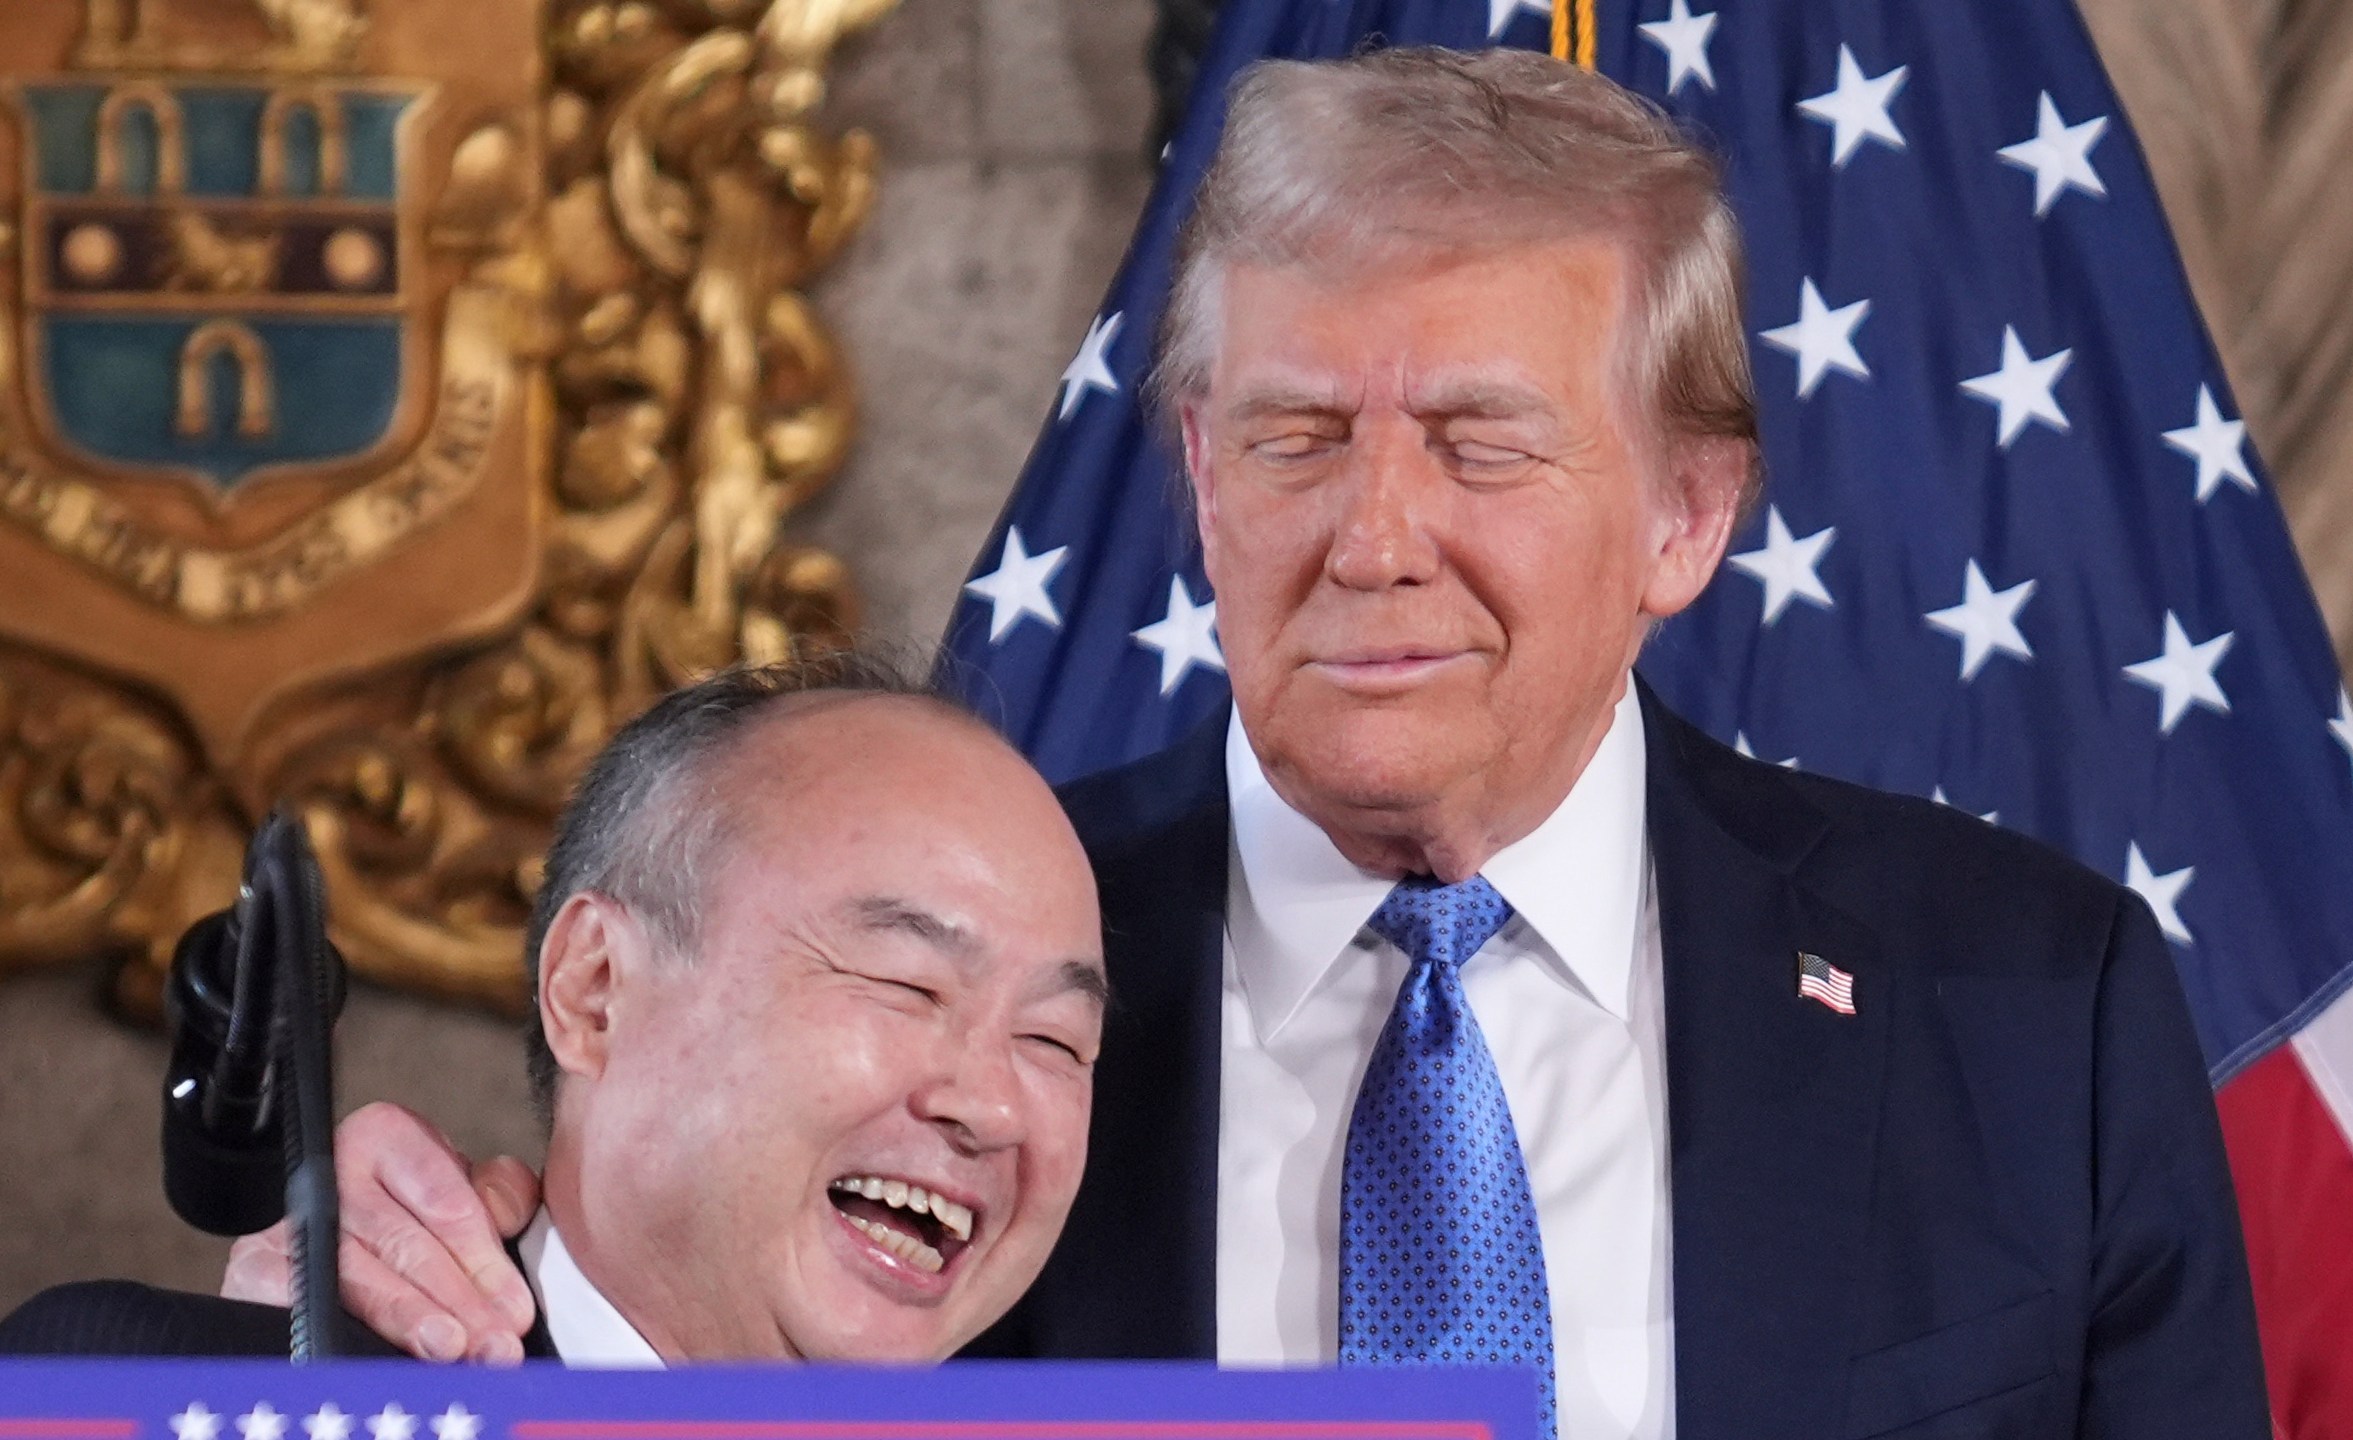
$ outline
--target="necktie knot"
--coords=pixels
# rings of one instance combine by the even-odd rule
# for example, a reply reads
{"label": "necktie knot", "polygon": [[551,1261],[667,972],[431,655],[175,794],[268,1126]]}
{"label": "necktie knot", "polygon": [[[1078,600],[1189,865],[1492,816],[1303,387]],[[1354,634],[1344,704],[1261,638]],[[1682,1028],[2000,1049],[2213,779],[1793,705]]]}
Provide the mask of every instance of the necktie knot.
{"label": "necktie knot", "polygon": [[1443,885],[1430,876],[1408,876],[1397,884],[1368,922],[1368,927],[1401,950],[1413,962],[1459,968],[1507,923],[1514,910],[1484,877],[1475,875],[1461,882]]}

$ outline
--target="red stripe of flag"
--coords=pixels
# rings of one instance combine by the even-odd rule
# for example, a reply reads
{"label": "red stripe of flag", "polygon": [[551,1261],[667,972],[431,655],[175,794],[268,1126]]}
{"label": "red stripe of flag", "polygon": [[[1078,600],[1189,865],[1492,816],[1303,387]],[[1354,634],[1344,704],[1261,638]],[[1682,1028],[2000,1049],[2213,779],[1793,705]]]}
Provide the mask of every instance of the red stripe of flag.
{"label": "red stripe of flag", "polygon": [[2353,1433],[2353,1244],[2347,1244],[2347,1217],[2353,1216],[2353,1150],[2306,1074],[2292,1044],[2281,1044],[2229,1082],[2217,1097],[2247,1245],[2275,1429],[2288,1440],[2339,1440]]}

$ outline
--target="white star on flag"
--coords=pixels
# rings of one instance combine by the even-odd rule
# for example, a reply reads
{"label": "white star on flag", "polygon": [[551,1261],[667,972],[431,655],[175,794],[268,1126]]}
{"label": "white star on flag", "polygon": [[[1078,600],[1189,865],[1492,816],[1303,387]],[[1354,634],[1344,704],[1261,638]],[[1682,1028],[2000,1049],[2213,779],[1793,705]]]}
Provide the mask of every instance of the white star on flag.
{"label": "white star on flag", "polygon": [[2329,727],[2338,743],[2346,750],[2349,759],[2353,759],[2353,695],[2341,686],[2340,693],[2340,706],[2337,718],[2329,722]]}
{"label": "white star on flag", "polygon": [[1120,329],[1125,313],[1113,313],[1107,320],[1099,318],[1091,322],[1079,350],[1062,374],[1058,420],[1067,420],[1083,400],[1089,388],[1112,394],[1119,393],[1119,383],[1107,363],[1107,351]]}
{"label": "white star on flag", "polygon": [[310,1440],[349,1440],[353,1419],[330,1400],[304,1420],[303,1427]]}
{"label": "white star on flag", "polygon": [[243,1440],[283,1440],[289,1417],[276,1411],[268,1402],[262,1401],[238,1418],[236,1423]]}
{"label": "white star on flag", "polygon": [[[1932,791],[1931,800],[1936,804],[1950,808],[1958,808],[1947,797],[1939,784]],[[1999,824],[1999,813],[1998,809],[1976,815],[1980,820],[1988,824]]]}
{"label": "white star on flag", "polygon": [[1062,620],[1047,587],[1067,556],[1067,545],[1033,556],[1028,553],[1017,527],[1009,526],[997,570],[968,582],[964,591],[991,603],[990,639],[995,644],[1026,615],[1038,618],[1051,627],[1059,628]]}
{"label": "white star on flag", "polygon": [[1171,694],[1193,665],[1224,672],[1225,664],[1215,634],[1216,601],[1196,606],[1181,575],[1170,580],[1168,608],[1164,618],[1132,632],[1133,640],[1160,653],[1160,694]]}
{"label": "white star on flag", "polygon": [[2105,186],[2088,159],[2090,149],[2101,138],[2109,119],[2102,115],[2072,126],[2066,125],[2048,91],[2040,95],[2037,133],[2033,138],[2001,148],[1998,153],[2005,163],[2033,172],[2035,179],[2035,215],[2043,216],[2063,191],[2070,186],[2094,197],[2105,198]]}
{"label": "white star on flag", "polygon": [[1760,332],[1759,339],[1798,358],[1797,396],[1807,398],[1827,371],[1834,368],[1854,377],[1868,379],[1871,373],[1853,346],[1852,335],[1872,307],[1868,299],[1859,300],[1833,310],[1827,306],[1810,276],[1801,280],[1800,317],[1791,324]]}
{"label": "white star on flag", "polygon": [[1841,168],[1865,139],[1874,139],[1895,149],[1905,149],[1906,140],[1889,115],[1887,108],[1908,78],[1908,66],[1898,66],[1877,77],[1865,77],[1849,46],[1840,45],[1837,83],[1831,91],[1799,101],[1798,110],[1810,118],[1833,126],[1833,165]]}
{"label": "white star on flag", "polygon": [[1824,552],[1835,538],[1836,527],[1827,527],[1803,538],[1794,538],[1775,506],[1768,508],[1766,541],[1762,548],[1728,557],[1730,564],[1763,583],[1765,593],[1760,625],[1772,625],[1792,599],[1803,599],[1822,608],[1832,608],[1835,602],[1815,571]]}
{"label": "white star on flag", "polygon": [[1971,680],[1996,650],[2031,661],[2034,652],[2017,627],[2016,617],[2021,607],[2030,599],[2038,583],[2030,578],[2005,590],[1994,591],[1974,558],[1967,562],[1964,578],[1964,598],[1960,604],[1925,614],[1927,624],[1960,638],[1964,644],[1959,675],[1963,682]]}
{"label": "white star on flag", "polygon": [[461,1404],[453,1402],[439,1415],[433,1417],[429,1423],[436,1440],[478,1440],[481,1417],[469,1411]]}
{"label": "white star on flag", "polygon": [[417,1417],[405,1411],[397,1402],[389,1403],[366,1423],[373,1440],[413,1440],[416,1428]]}
{"label": "white star on flag", "polygon": [[2243,421],[2223,419],[2213,399],[2209,387],[2201,383],[2196,400],[2196,419],[2190,426],[2161,433],[2167,446],[2196,460],[2197,468],[2195,499],[2205,502],[2225,477],[2251,493],[2258,488],[2243,455],[2244,426]]}
{"label": "white star on flag", "polygon": [[1551,11],[1549,0],[1487,0],[1490,15],[1488,36],[1491,41],[1498,37],[1520,11],[1534,11],[1549,16]]}
{"label": "white star on flag", "polygon": [[1665,52],[1670,71],[1666,90],[1671,97],[1688,78],[1696,77],[1709,91],[1716,87],[1706,47],[1718,20],[1715,13],[1692,15],[1685,0],[1671,0],[1669,19],[1640,24],[1637,28],[1640,34]]}
{"label": "white star on flag", "polygon": [[2028,355],[2013,326],[2004,326],[2003,353],[1999,370],[1962,381],[1960,387],[1965,393],[1999,406],[1998,445],[2006,450],[2031,419],[2058,431],[2068,431],[2069,421],[2051,392],[2071,361],[2072,349],[2062,349],[2038,360]]}
{"label": "white star on flag", "polygon": [[210,1411],[200,1400],[190,1403],[184,1410],[171,1416],[169,1422],[177,1440],[217,1440],[222,1416]]}
{"label": "white star on flag", "polygon": [[2160,875],[2154,872],[2135,841],[2128,844],[2126,885],[2141,896],[2153,910],[2163,933],[2172,940],[2185,945],[2194,943],[2193,937],[2178,915],[2176,907],[2182,892],[2194,878],[2196,867],[2187,867]]}
{"label": "white star on flag", "polygon": [[[1736,753],[1750,759],[1759,758],[1747,738],[1744,731],[1738,731],[1735,736],[1734,749]],[[1781,768],[1795,770],[1799,768],[1799,759],[1793,756],[1772,763]]]}
{"label": "white star on flag", "polygon": [[2123,668],[2127,677],[2161,692],[2161,732],[2169,735],[2192,703],[2220,713],[2229,713],[2230,705],[2213,672],[2234,641],[2234,632],[2226,631],[2205,642],[2193,646],[2174,613],[2169,610],[2164,615],[2164,647],[2161,655]]}

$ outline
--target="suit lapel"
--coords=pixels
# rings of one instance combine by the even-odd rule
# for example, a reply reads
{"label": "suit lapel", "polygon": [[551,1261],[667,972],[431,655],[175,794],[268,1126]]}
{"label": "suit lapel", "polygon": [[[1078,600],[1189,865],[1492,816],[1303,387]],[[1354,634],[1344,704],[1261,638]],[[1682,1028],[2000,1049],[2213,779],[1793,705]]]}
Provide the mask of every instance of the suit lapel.
{"label": "suit lapel", "polygon": [[[1822,1437],[1840,1424],[1879,1113],[1892,980],[1867,929],[1809,892],[1797,877],[1826,823],[1779,772],[1736,757],[1667,713],[1644,691],[1650,758],[1649,821],[1661,925],[1666,1000],[1678,1430],[1687,1436]],[[1796,993],[1796,965],[1802,951],[1852,974],[1856,1015],[1846,1016]]]}

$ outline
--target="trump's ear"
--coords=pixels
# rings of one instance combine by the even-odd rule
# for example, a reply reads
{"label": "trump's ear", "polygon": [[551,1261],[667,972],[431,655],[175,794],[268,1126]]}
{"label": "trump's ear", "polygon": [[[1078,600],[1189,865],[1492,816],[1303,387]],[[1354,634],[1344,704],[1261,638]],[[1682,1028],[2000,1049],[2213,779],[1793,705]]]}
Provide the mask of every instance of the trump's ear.
{"label": "trump's ear", "polygon": [[1642,600],[1642,611],[1653,620],[1665,619],[1685,609],[1705,588],[1720,563],[1739,513],[1756,455],[1752,444],[1723,437],[1697,437],[1677,441],[1663,503],[1659,504],[1654,564]]}
{"label": "trump's ear", "polygon": [[568,898],[547,930],[540,952],[538,1005],[547,1045],[564,1075],[592,1081],[601,1075],[608,1060],[618,992],[625,975],[641,964],[647,946],[641,925],[620,903],[596,891],[581,891]]}
{"label": "trump's ear", "polygon": [[1216,562],[1214,534],[1217,498],[1214,473],[1200,400],[1190,399],[1179,402],[1178,413],[1186,482],[1190,488],[1196,526],[1206,565],[1214,569]]}

